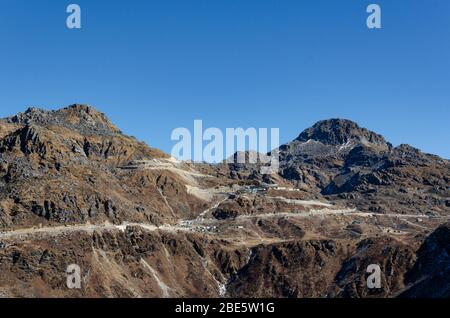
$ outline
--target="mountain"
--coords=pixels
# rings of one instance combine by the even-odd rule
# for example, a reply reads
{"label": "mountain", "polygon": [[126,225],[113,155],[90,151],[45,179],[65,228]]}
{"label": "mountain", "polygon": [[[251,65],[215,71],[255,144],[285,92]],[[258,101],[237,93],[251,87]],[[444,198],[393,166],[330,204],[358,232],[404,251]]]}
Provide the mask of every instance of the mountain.
{"label": "mountain", "polygon": [[296,140],[300,142],[306,142],[312,140],[328,145],[340,146],[351,142],[360,143],[367,146],[373,145],[390,146],[381,135],[379,135],[364,128],[359,127],[358,124],[352,121],[343,119],[331,119],[318,122],[318,123],[302,132]]}
{"label": "mountain", "polygon": [[[128,178],[129,172],[125,167],[141,160],[146,159],[165,161],[169,159],[167,155],[121,133],[104,115],[89,107],[80,105],[74,105],[58,111],[47,112],[33,108],[3,121],[4,137],[0,140],[1,167],[0,173],[2,190],[1,195],[3,215],[0,219],[0,227],[7,229],[28,226],[83,222],[87,220],[100,221],[108,219],[114,222],[144,220],[153,220],[157,223],[161,218],[154,210],[169,210],[156,188],[144,188],[147,182],[153,182],[154,176],[142,174]],[[182,203],[186,207],[179,213],[190,213],[188,203]],[[164,184],[163,178],[158,181]]]}
{"label": "mountain", "polygon": [[[450,162],[407,145],[394,147],[383,137],[348,120],[336,119],[322,121],[305,130],[294,141],[279,147],[280,169],[271,175],[260,174],[261,163],[249,164],[224,163],[216,164],[181,162],[123,133],[106,116],[90,106],[77,104],[51,112],[34,107],[0,122],[0,297],[355,297],[440,297],[448,295],[448,282],[435,273],[444,273],[449,265],[446,249],[449,242],[447,222],[450,216]],[[366,287],[367,266],[378,263],[382,270],[382,289],[371,290]],[[80,289],[67,289],[67,265],[80,265],[83,283]]]}
{"label": "mountain", "polygon": [[440,213],[446,211],[448,207],[450,172],[449,161],[433,155],[426,154],[408,145],[401,145],[395,148],[381,136],[364,128],[360,128],[356,123],[346,120],[333,119],[320,122],[301,133],[299,137],[290,143],[281,147],[280,152],[282,167],[281,176],[298,186],[306,186],[313,192],[317,192],[331,200],[351,202],[362,211],[383,213],[391,211],[408,214],[412,211],[416,213]]}
{"label": "mountain", "polygon": [[33,107],[29,108],[24,112],[3,120],[9,123],[23,125],[32,124],[45,127],[58,126],[77,131],[82,134],[87,135],[110,135],[119,134],[120,130],[112,124],[105,114],[99,112],[93,108],[86,105],[75,104],[66,108],[54,111],[47,111]]}

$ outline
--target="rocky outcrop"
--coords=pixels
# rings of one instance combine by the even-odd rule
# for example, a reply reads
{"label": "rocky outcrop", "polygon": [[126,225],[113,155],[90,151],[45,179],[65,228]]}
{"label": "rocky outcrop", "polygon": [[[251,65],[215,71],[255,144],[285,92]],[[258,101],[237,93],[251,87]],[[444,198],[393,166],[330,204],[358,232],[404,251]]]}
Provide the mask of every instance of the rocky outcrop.
{"label": "rocky outcrop", "polygon": [[[342,263],[342,267],[335,277],[335,286],[329,296],[331,297],[354,298],[370,298],[381,297],[386,298],[391,297],[403,289],[405,273],[412,268],[415,260],[415,254],[413,249],[406,245],[394,239],[388,238],[370,238],[359,242],[353,255]],[[374,263],[381,268],[381,288],[368,288],[367,281],[369,274],[367,270]]]}
{"label": "rocky outcrop", "polygon": [[331,120],[320,121],[310,128],[309,128],[302,132],[296,140],[302,142],[306,142],[310,140],[314,140],[322,143],[328,145],[340,146],[351,141],[356,141],[365,144],[370,144],[379,145],[387,147],[389,145],[382,136],[363,128],[359,127],[356,123],[349,120],[339,119],[329,119]]}
{"label": "rocky outcrop", "polygon": [[418,259],[413,268],[406,274],[406,283],[408,287],[400,296],[407,298],[446,298],[450,297],[450,223],[446,223],[441,226],[432,233],[426,240],[419,250],[417,254]]}
{"label": "rocky outcrop", "polygon": [[54,111],[47,111],[33,107],[27,109],[24,113],[20,113],[14,116],[5,119],[6,122],[22,125],[27,125],[32,124],[46,127],[55,126],[64,127],[69,129],[78,131],[81,135],[112,135],[120,133],[120,130],[115,127],[104,114],[99,112],[90,106],[78,104],[75,104],[63,109]]}
{"label": "rocky outcrop", "polygon": [[345,253],[345,247],[333,241],[295,241],[288,243],[257,246],[250,251],[248,262],[245,266],[232,276],[227,288],[230,292],[230,296],[235,297],[265,298],[270,297],[296,298],[303,297],[309,298],[326,296],[334,275],[338,270],[342,261],[342,257]]}
{"label": "rocky outcrop", "polygon": [[8,151],[12,151],[16,149],[26,155],[31,155],[29,154],[35,153],[44,158],[47,153],[47,144],[43,137],[39,128],[33,125],[27,124],[26,126],[16,131],[2,139],[0,145],[0,153],[4,153]]}

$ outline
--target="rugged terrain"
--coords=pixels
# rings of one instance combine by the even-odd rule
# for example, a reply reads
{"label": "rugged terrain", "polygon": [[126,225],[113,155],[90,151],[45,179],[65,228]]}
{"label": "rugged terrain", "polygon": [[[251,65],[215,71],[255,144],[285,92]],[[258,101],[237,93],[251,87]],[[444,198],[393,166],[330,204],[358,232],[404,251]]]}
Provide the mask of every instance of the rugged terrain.
{"label": "rugged terrain", "polygon": [[[319,122],[279,149],[280,170],[272,175],[261,175],[260,164],[215,164],[181,162],[124,134],[101,113],[86,105],[73,105],[57,111],[46,111],[34,108],[0,121],[0,296],[7,297],[449,297],[450,243],[450,162],[407,145],[394,147],[381,136],[347,120],[333,119]],[[382,288],[373,290],[367,287],[367,266],[378,264],[382,270]],[[81,289],[68,289],[66,269],[69,264],[78,264],[82,272]]]}

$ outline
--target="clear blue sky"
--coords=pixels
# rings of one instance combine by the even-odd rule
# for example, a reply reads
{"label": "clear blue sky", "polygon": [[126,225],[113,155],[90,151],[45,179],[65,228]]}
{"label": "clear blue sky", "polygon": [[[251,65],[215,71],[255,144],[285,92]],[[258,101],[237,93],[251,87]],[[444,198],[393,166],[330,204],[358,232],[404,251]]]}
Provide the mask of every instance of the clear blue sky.
{"label": "clear blue sky", "polygon": [[[87,103],[102,110],[124,131],[168,152],[174,144],[170,139],[171,130],[177,127],[193,127],[193,119],[203,119],[205,127],[280,127],[282,143],[292,139],[317,120],[333,117],[349,118],[383,135],[394,144],[406,143],[450,159],[450,0],[397,0],[393,1],[327,0],[143,0],[117,1],[95,0],[0,0],[0,116],[4,117],[32,106],[53,109],[76,103]],[[366,26],[366,6],[371,3],[379,3],[382,9],[383,30],[369,30]],[[66,5],[77,2],[82,8],[82,30],[66,29]]]}

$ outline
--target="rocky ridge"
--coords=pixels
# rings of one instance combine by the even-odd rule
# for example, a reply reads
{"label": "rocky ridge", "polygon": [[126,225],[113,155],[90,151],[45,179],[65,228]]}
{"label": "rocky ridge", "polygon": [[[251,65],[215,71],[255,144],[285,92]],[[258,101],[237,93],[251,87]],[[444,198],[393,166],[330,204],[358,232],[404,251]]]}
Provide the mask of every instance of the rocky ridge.
{"label": "rocky ridge", "polygon": [[[320,122],[303,132],[292,142],[280,147],[280,171],[271,175],[260,175],[259,164],[207,164],[181,162],[122,133],[105,115],[86,105],[73,105],[60,110],[48,111],[34,108],[0,121],[0,295],[8,297],[403,297],[447,297],[449,284],[445,277],[450,262],[447,249],[449,242],[447,221],[450,216],[450,165],[448,160],[424,153],[407,145],[394,147],[381,136],[347,120],[335,119]],[[68,264],[78,264],[82,269],[83,284],[80,290],[67,289],[65,272]],[[366,288],[367,268],[371,264],[379,264],[382,269],[382,289],[373,290]]]}

